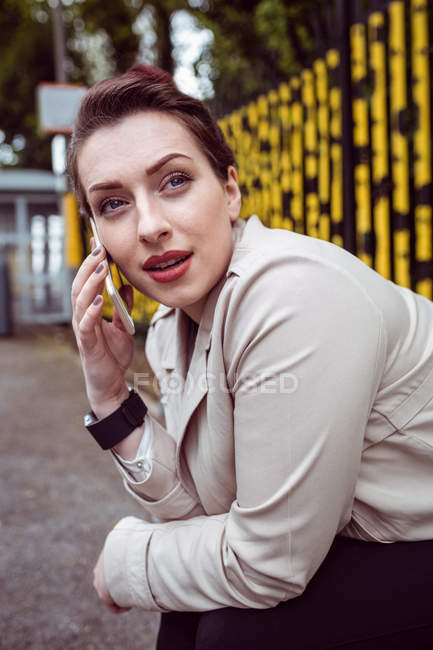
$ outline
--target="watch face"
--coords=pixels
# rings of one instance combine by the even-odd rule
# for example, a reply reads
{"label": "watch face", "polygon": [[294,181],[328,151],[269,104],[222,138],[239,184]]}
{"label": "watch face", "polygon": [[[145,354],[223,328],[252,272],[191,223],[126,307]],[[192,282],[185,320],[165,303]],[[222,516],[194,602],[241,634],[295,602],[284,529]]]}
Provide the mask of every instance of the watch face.
{"label": "watch face", "polygon": [[88,427],[95,423],[97,420],[92,413],[88,412],[84,417],[84,426]]}

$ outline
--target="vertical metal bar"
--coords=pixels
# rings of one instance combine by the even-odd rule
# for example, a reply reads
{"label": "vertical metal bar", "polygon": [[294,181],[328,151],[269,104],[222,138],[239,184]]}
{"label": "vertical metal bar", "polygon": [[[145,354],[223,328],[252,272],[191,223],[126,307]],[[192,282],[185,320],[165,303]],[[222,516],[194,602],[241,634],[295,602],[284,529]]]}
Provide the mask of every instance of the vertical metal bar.
{"label": "vertical metal bar", "polygon": [[288,83],[282,83],[279,88],[280,106],[279,106],[281,130],[281,173],[280,177],[282,197],[282,227],[293,230],[293,221],[290,210],[290,205],[292,196],[291,189],[292,176],[291,171],[290,146],[291,121],[290,102],[291,100],[290,87]]}
{"label": "vertical metal bar", "polygon": [[375,263],[375,268],[380,274],[389,279],[391,278],[391,240],[390,217],[390,194],[388,132],[386,63],[385,26],[385,15],[381,12],[373,12],[369,18],[369,40],[370,66],[372,73],[371,124],[373,199],[373,210],[376,246]]}
{"label": "vertical metal bar", "polygon": [[84,258],[85,254],[83,250],[80,229],[80,220],[77,203],[74,195],[70,191],[62,196],[62,208],[60,213],[64,215],[65,229],[65,244],[64,249],[65,263],[68,268],[78,268],[81,264]]}
{"label": "vertical metal bar", "polygon": [[66,52],[62,5],[61,0],[55,0],[51,6],[51,10],[53,29],[54,55],[55,69],[55,81],[61,83],[66,83],[67,79],[66,74]]}
{"label": "vertical metal bar", "polygon": [[418,118],[414,135],[414,166],[415,206],[415,236],[416,290],[427,298],[432,299],[433,295],[432,269],[432,190],[430,105],[430,75],[429,56],[428,11],[427,0],[411,0],[412,65],[412,94]]}
{"label": "vertical metal bar", "polygon": [[244,217],[250,216],[254,210],[252,203],[253,194],[252,177],[251,179],[252,171],[249,166],[249,161],[251,154],[251,131],[248,119],[248,108],[244,107],[236,112],[236,123],[233,125],[235,130],[233,140],[235,144],[236,159],[238,163],[239,185],[241,189],[243,198],[241,215]]}
{"label": "vertical metal bar", "polygon": [[236,159],[238,164],[239,184],[243,198],[241,216],[248,216],[254,212],[254,208],[251,204],[251,173],[249,167],[249,160],[251,153],[251,131],[248,118],[248,107],[244,106],[239,110],[240,130],[239,142],[236,143]]}
{"label": "vertical metal bar", "polygon": [[258,129],[260,152],[260,178],[262,190],[262,206],[261,219],[268,225],[270,225],[271,215],[271,192],[270,188],[271,184],[270,163],[269,121],[269,112],[268,99],[265,95],[261,95],[258,99],[258,108],[259,118]]}
{"label": "vertical metal bar", "polygon": [[260,173],[260,149],[258,133],[258,123],[259,119],[257,102],[251,102],[248,107],[248,119],[251,130],[251,151],[249,159],[250,161],[250,175],[251,191],[250,193],[252,202],[255,207],[254,211],[261,216],[262,214],[262,199]]}
{"label": "vertical metal bar", "polygon": [[343,234],[343,159],[342,136],[342,94],[340,84],[340,73],[339,69],[340,63],[340,52],[336,49],[332,49],[327,52],[326,57],[329,74],[329,99],[330,121],[330,160],[331,164],[330,201],[331,231],[331,242],[342,247],[344,243]]}
{"label": "vertical metal bar", "polygon": [[353,166],[353,157],[351,87],[350,42],[350,22],[351,18],[350,3],[346,0],[337,0],[337,9],[340,22],[339,26],[340,56],[340,85],[342,93],[342,132],[343,154],[343,215],[344,247],[355,254],[356,251],[355,212]]}
{"label": "vertical metal bar", "polygon": [[31,315],[30,289],[28,279],[30,274],[29,261],[29,253],[30,237],[27,202],[24,196],[18,195],[15,200],[16,228],[18,239],[18,265],[20,293],[19,300],[20,320],[24,321],[28,321]]}
{"label": "vertical metal bar", "polygon": [[410,220],[408,143],[405,131],[405,119],[408,107],[407,96],[406,65],[405,8],[405,3],[401,1],[394,1],[389,4],[389,49],[390,83],[391,137],[393,192],[392,194],[393,202],[394,240],[395,280],[397,284],[407,287],[411,287],[410,268]]}
{"label": "vertical metal bar", "polygon": [[353,134],[354,156],[354,173],[356,240],[356,252],[361,261],[372,267],[373,258],[372,224],[371,213],[370,180],[369,121],[367,95],[367,63],[366,30],[364,23],[358,22],[351,26],[350,30],[351,52],[352,92]]}
{"label": "vertical metal bar", "polygon": [[302,101],[304,108],[304,179],[306,232],[309,236],[318,237],[319,233],[319,209],[318,186],[318,163],[316,117],[316,105],[313,70],[309,69],[304,69],[302,73]]}
{"label": "vertical metal bar", "polygon": [[280,173],[281,149],[280,124],[279,111],[279,95],[277,91],[271,90],[268,95],[269,113],[270,120],[269,131],[270,157],[270,165],[271,185],[270,189],[271,197],[271,210],[270,223],[271,227],[282,227],[282,197]]}
{"label": "vertical metal bar", "polygon": [[319,206],[319,238],[329,241],[331,233],[330,220],[330,153],[329,128],[328,77],[325,59],[321,58],[315,61],[314,66],[316,85],[316,91],[318,108],[317,112],[318,148],[318,184]]}
{"label": "vertical metal bar", "polygon": [[292,167],[292,181],[293,195],[291,208],[295,226],[295,231],[302,234],[305,232],[304,221],[304,163],[303,140],[303,110],[301,100],[301,79],[296,75],[291,78],[292,107],[291,105],[292,129],[291,147]]}

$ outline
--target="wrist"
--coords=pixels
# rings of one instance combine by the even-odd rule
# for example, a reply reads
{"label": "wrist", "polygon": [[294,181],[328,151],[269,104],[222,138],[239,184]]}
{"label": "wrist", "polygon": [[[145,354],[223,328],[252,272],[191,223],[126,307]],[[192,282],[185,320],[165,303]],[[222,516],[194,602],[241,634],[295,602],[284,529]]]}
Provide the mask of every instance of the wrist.
{"label": "wrist", "polygon": [[85,415],[84,420],[85,426],[95,439],[102,449],[111,449],[116,446],[127,437],[135,430],[139,431],[143,422],[147,411],[147,407],[139,395],[132,388],[128,393],[127,397],[116,410],[112,411],[104,417],[98,419],[94,411],[90,411]]}
{"label": "wrist", "polygon": [[122,404],[129,396],[129,392],[128,388],[125,383],[124,385],[119,391],[119,392],[109,398],[105,398],[104,400],[93,401],[89,400],[90,405],[93,412],[97,418],[99,420],[103,419],[108,416],[119,408]]}
{"label": "wrist", "polygon": [[113,447],[114,451],[124,460],[128,461],[132,461],[136,458],[137,454],[143,434],[143,424],[141,426],[133,430],[128,436]]}

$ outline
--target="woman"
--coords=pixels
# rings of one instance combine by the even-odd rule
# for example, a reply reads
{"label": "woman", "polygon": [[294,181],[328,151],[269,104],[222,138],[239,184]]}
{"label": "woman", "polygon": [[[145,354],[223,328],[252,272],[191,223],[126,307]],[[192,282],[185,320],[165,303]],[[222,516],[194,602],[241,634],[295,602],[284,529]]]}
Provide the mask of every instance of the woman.
{"label": "woman", "polygon": [[[109,447],[128,491],[156,518],[154,523],[128,516],[110,532],[95,570],[95,587],[104,604],[116,613],[134,606],[163,612],[158,648],[431,648],[433,633],[430,601],[433,589],[433,308],[429,301],[380,277],[351,254],[328,243],[291,233],[265,228],[256,217],[238,220],[241,202],[233,156],[213,118],[201,103],[179,92],[166,72],[138,64],[124,75],[95,85],[83,99],[69,153],[69,170],[84,213],[95,218],[104,247],[95,248],[79,269],[72,288],[73,318],[92,413],[87,425],[103,447]],[[139,397],[128,391],[124,376],[132,356],[133,342],[115,313],[113,324],[101,320],[102,294],[108,251],[132,285],[162,304],[151,324],[147,342],[147,355],[160,382],[166,428],[147,415]],[[123,293],[131,307],[131,288]]]}

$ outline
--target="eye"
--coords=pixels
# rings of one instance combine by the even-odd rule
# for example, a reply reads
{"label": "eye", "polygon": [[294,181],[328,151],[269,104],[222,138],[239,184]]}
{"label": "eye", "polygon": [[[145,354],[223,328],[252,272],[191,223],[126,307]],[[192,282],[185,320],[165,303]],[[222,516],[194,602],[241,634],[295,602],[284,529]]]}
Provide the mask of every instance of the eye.
{"label": "eye", "polygon": [[119,199],[109,199],[102,202],[99,207],[99,213],[102,214],[106,214],[115,211],[124,205],[125,203],[123,200]]}
{"label": "eye", "polygon": [[163,181],[162,190],[166,189],[170,191],[174,191],[183,187],[192,180],[190,176],[184,172],[174,172],[167,178]]}

